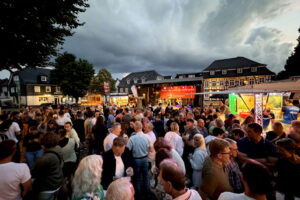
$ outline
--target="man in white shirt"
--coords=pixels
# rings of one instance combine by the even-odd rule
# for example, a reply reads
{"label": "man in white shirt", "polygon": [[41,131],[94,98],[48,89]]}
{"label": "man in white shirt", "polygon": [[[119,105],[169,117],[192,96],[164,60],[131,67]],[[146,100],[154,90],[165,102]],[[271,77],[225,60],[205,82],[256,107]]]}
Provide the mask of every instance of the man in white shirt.
{"label": "man in white shirt", "polygon": [[72,123],[70,118],[65,116],[63,110],[60,110],[58,114],[58,118],[56,120],[56,124],[57,122],[58,126],[65,126],[63,125],[67,122],[71,122]]}
{"label": "man in white shirt", "polygon": [[116,123],[111,127],[111,131],[105,138],[103,144],[104,150],[105,152],[111,149],[113,144],[113,140],[117,137],[120,136],[121,130],[121,125],[120,123]]}
{"label": "man in white shirt", "polygon": [[0,199],[13,200],[19,200],[23,197],[30,191],[32,186],[31,177],[29,169],[27,165],[23,163],[17,163],[11,162],[13,157],[16,152],[16,143],[12,140],[6,140],[0,143],[0,172],[1,176],[0,181],[0,186],[1,190],[0,195]]}
{"label": "man in white shirt", "polygon": [[66,122],[64,125],[64,127],[67,133],[66,133],[68,138],[73,138],[75,140],[77,147],[79,147],[80,141],[80,140],[76,131],[73,127],[71,122]]}
{"label": "man in white shirt", "polygon": [[[148,139],[150,143],[148,144],[151,146],[153,146],[155,141],[156,141],[156,137],[153,131],[153,124],[150,122],[146,122],[148,123],[144,123],[144,132]],[[155,152],[154,151],[150,152],[149,150],[148,157],[148,161],[151,162],[153,161],[155,156]]]}

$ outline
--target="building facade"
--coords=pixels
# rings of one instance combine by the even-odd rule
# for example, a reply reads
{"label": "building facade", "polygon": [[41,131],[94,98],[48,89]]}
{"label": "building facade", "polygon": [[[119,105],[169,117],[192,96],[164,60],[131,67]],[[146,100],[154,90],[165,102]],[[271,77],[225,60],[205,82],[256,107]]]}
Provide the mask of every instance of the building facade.
{"label": "building facade", "polygon": [[[266,67],[266,64],[262,64],[254,61],[247,58],[241,57],[232,58],[213,61],[208,67],[204,69],[202,73],[203,79],[203,92],[212,92],[228,90],[230,88],[232,88],[247,85],[251,85],[270,82],[272,78],[275,74]],[[209,94],[205,94],[203,98],[204,102],[203,101],[204,105],[215,104],[218,102],[218,98],[209,98],[213,95]]]}

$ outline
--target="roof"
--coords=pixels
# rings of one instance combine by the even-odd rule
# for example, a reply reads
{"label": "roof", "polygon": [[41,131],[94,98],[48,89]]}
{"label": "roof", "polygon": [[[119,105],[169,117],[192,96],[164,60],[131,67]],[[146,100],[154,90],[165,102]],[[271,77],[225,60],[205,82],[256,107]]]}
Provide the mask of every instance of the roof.
{"label": "roof", "polygon": [[203,75],[204,78],[208,78],[223,77],[231,77],[246,76],[263,75],[275,75],[275,73],[269,70],[267,67],[263,66],[264,67],[258,67],[256,72],[252,72],[251,69],[251,68],[246,69],[248,68],[242,70],[242,73],[237,73],[237,70],[227,70],[227,72],[226,74],[222,74],[222,70],[217,71],[216,70],[214,75],[210,75],[210,72],[204,72]]}
{"label": "roof", "polygon": [[220,60],[216,60],[213,62],[206,68],[202,71],[213,70],[218,70],[234,68],[248,67],[257,66],[267,66],[264,64],[262,64],[249,59],[244,57],[235,57],[237,58],[232,58]]}
{"label": "roof", "polygon": [[[140,83],[142,78],[145,78],[146,82],[148,80],[156,80],[157,76],[162,76],[154,70],[148,70],[150,71],[134,72],[133,72],[129,74],[121,80],[118,86],[119,87],[128,87],[132,85],[134,79],[138,79],[139,80],[138,83]],[[127,80],[130,80],[130,84],[127,84]]]}
{"label": "roof", "polygon": [[[18,73],[20,80],[23,84],[34,83],[40,83],[49,84],[50,82],[50,74],[51,70],[50,69],[40,68],[25,68],[25,69],[21,71]],[[43,82],[40,81],[40,77],[42,76],[47,76],[47,81]]]}
{"label": "roof", "polygon": [[143,83],[137,84],[140,85],[144,85],[155,84],[168,83],[183,82],[201,81],[204,79],[201,77],[195,77],[193,78],[181,78],[171,79],[157,80],[153,80],[147,81]]}

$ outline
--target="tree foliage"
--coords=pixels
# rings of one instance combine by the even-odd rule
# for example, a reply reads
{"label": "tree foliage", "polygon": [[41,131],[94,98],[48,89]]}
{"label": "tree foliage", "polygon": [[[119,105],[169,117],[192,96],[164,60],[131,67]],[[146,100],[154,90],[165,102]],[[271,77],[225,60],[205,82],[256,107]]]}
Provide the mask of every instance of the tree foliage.
{"label": "tree foliage", "polygon": [[0,24],[1,42],[0,71],[5,69],[11,72],[15,70],[20,70],[25,67],[34,67],[38,66],[42,67],[47,65],[51,56],[56,56],[58,50],[57,46],[62,45],[66,36],[70,36],[73,34],[72,29],[73,29],[84,24],[78,21],[78,14],[85,11],[88,6],[87,0],[4,0],[0,0]]}
{"label": "tree foliage", "polygon": [[75,98],[77,103],[79,97],[83,97],[86,93],[90,82],[94,74],[93,64],[88,63],[88,61],[79,59],[80,60],[76,61],[76,57],[72,54],[66,53],[66,52],[60,56],[56,58],[55,63],[55,69],[51,71],[51,77],[50,75],[51,82],[60,86],[62,91],[64,95],[69,95]]}
{"label": "tree foliage", "polygon": [[93,77],[90,83],[89,90],[87,90],[91,93],[98,94],[104,94],[104,82],[109,82],[110,90],[110,92],[114,92],[116,90],[115,86],[116,82],[117,81],[113,79],[111,73],[104,68],[102,68],[98,73],[97,75]]}
{"label": "tree foliage", "polygon": [[[277,80],[286,79],[290,77],[291,76],[299,76],[300,74],[300,34],[297,40],[298,42],[298,43],[294,50],[287,60],[283,71],[279,72],[276,78]],[[300,27],[298,30],[299,34],[300,32]]]}

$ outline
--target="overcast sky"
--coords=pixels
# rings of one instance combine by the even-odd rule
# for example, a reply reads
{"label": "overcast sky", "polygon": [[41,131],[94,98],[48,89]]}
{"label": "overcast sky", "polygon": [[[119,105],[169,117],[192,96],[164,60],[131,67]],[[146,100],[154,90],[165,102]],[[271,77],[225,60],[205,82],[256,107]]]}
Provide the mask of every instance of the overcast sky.
{"label": "overcast sky", "polygon": [[268,65],[270,69],[276,72],[280,71],[283,67],[287,58],[296,44],[300,19],[300,1],[276,0],[89,0],[90,6],[85,13],[80,15],[80,20],[86,24],[76,30],[74,36],[67,38],[64,46],[64,50],[74,54],[80,58],[86,59],[93,64],[96,70],[105,67],[112,73],[122,73],[154,69],[163,74],[170,74],[201,71],[215,60],[234,57],[243,56]]}

